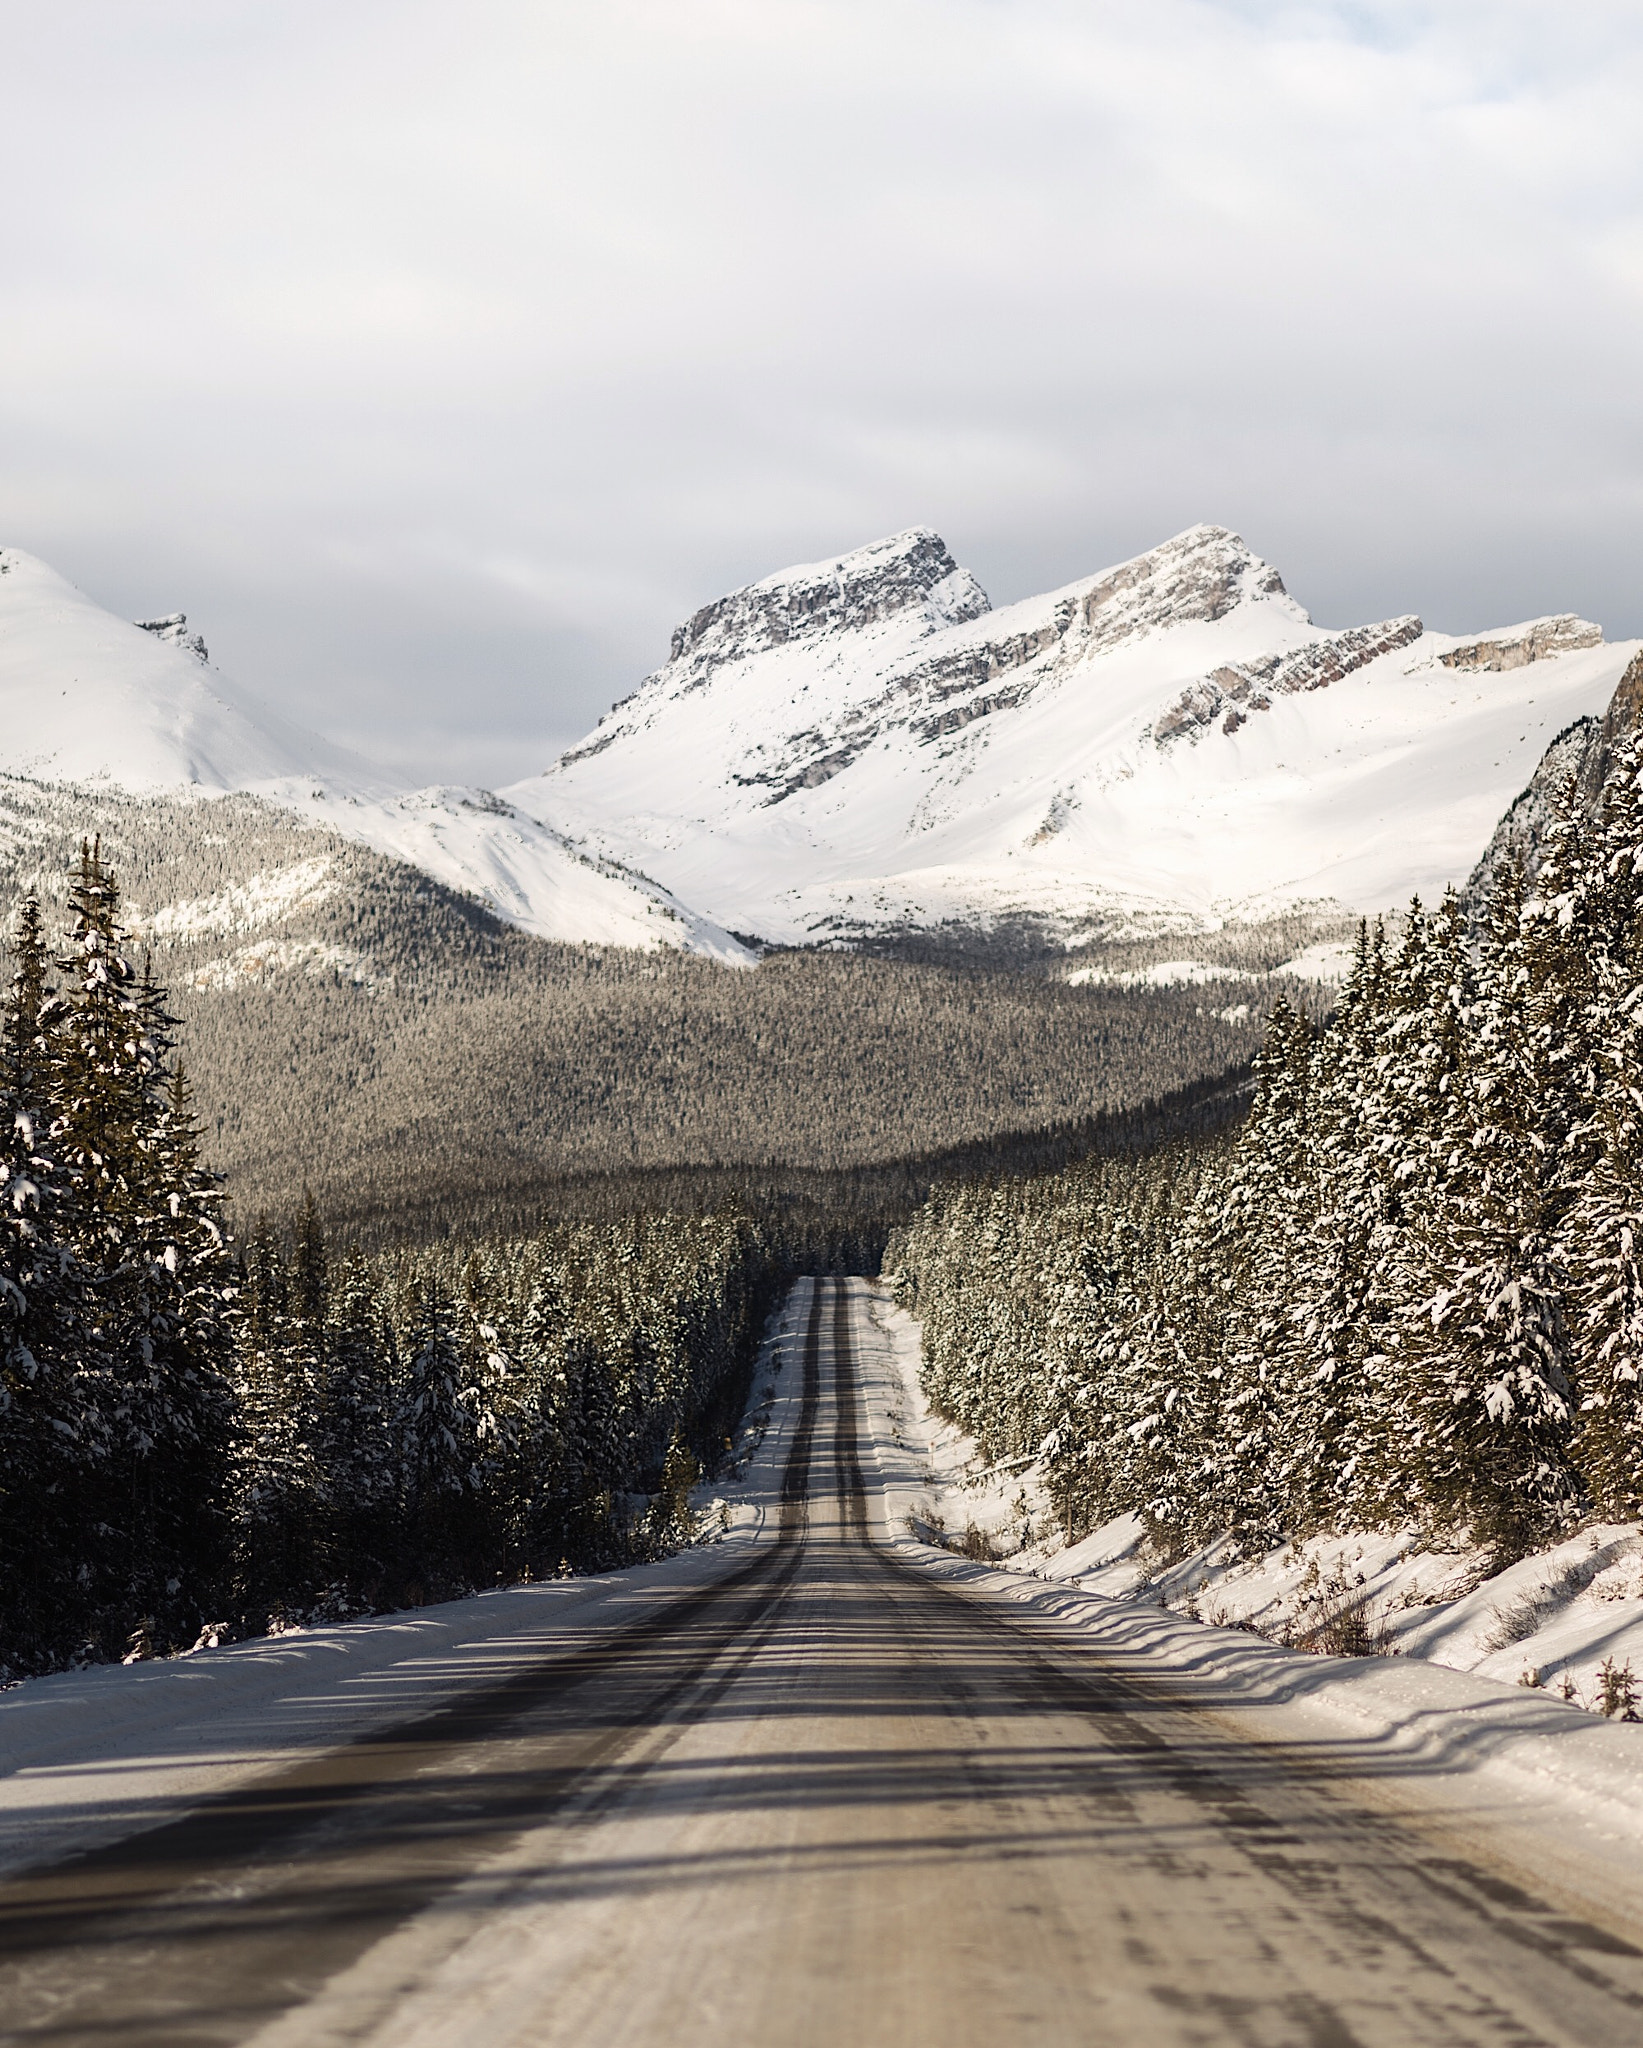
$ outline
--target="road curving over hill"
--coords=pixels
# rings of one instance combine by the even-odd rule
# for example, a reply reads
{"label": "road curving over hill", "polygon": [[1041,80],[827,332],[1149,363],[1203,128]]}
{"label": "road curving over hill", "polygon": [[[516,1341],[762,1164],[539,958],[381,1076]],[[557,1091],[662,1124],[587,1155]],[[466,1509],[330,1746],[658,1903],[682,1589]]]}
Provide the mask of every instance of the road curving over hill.
{"label": "road curving over hill", "polygon": [[1192,1673],[1138,1673],[1088,1637],[1028,1627],[920,1571],[877,1533],[855,1360],[872,1338],[866,1282],[800,1281],[803,1391],[771,1535],[718,1578],[413,1718],[264,1775],[114,1843],[0,1884],[0,2040],[321,2048],[328,2043],[725,2047],[778,2041],[812,2048],[1029,2043],[1251,2044],[1256,2048],[1627,2042],[1643,2037],[1643,1939],[1622,1886],[1595,1912],[1487,1836],[1412,1810],[1319,1745],[1247,1739]]}

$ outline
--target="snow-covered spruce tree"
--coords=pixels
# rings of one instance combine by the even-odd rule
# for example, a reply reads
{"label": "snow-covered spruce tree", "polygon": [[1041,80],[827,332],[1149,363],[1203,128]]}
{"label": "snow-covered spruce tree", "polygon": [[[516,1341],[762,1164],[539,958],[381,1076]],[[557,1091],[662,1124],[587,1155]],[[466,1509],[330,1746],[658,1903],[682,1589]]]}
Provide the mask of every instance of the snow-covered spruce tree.
{"label": "snow-covered spruce tree", "polygon": [[50,1056],[42,1018],[51,989],[37,898],[30,894],[22,906],[13,945],[15,971],[5,1007],[0,1074],[0,1673],[48,1668],[82,1644],[91,1619],[91,1568],[82,1539],[87,1519],[94,1511],[107,1450],[101,1359],[90,1339],[86,1279],[67,1234],[74,1196],[51,1139]]}
{"label": "snow-covered spruce tree", "polygon": [[479,1333],[462,1307],[437,1279],[428,1280],[415,1298],[405,1338],[406,1362],[399,1420],[401,1481],[407,1567],[425,1596],[485,1582],[494,1550],[487,1487],[494,1435],[488,1385],[493,1373],[489,1350],[478,1351]]}
{"label": "snow-covered spruce tree", "polygon": [[546,1267],[533,1286],[523,1314],[514,1321],[508,1341],[512,1361],[510,1414],[500,1476],[504,1541],[514,1568],[532,1577],[551,1572],[574,1546],[580,1555],[580,1476],[570,1456],[572,1376],[581,1377],[575,1334],[558,1274]]}
{"label": "snow-covered spruce tree", "polygon": [[1635,737],[1620,749],[1607,783],[1600,817],[1562,873],[1552,875],[1545,896],[1547,924],[1573,959],[1567,969],[1584,984],[1583,1034],[1591,1078],[1585,1097],[1586,1117],[1569,1132],[1565,1173],[1569,1198],[1562,1229],[1561,1262],[1568,1286],[1571,1370],[1577,1398],[1572,1457],[1598,1512],[1614,1520],[1643,1516],[1643,759]]}
{"label": "snow-covered spruce tree", "polygon": [[326,1315],[314,1428],[314,1446],[319,1494],[320,1556],[324,1581],[352,1600],[375,1604],[387,1594],[401,1537],[398,1517],[399,1463],[394,1421],[397,1356],[391,1324],[380,1302],[376,1283],[364,1261],[354,1255],[327,1272]]}
{"label": "snow-covered spruce tree", "polygon": [[1215,1439],[1203,1463],[1196,1534],[1225,1530],[1246,1548],[1264,1547],[1295,1528],[1301,1516],[1313,1440],[1316,1375],[1305,1371],[1293,1340],[1293,1306],[1305,1289],[1305,1253],[1319,1204],[1312,1131],[1313,1047],[1308,1021],[1279,996],[1256,1069],[1256,1095],[1250,1118],[1214,1198],[1201,1198],[1197,1230],[1200,1272],[1213,1291],[1214,1312],[1202,1318],[1207,1351],[1197,1370],[1219,1378]]}
{"label": "snow-covered spruce tree", "polygon": [[102,1362],[100,1427],[109,1448],[97,1480],[97,1508],[86,1560],[104,1650],[135,1629],[156,1646],[191,1637],[220,1586],[226,1558],[225,1478],[232,1407],[227,1371],[237,1312],[234,1265],[215,1216],[216,1179],[202,1168],[182,1080],[171,1071],[172,1023],[152,974],[134,970],[123,950],[116,879],[97,846],[84,844],[71,889],[72,927],[58,968],[64,979],[41,1013],[51,1064],[52,1141],[73,1193],[67,1231],[96,1308],[87,1338]]}
{"label": "snow-covered spruce tree", "polygon": [[1577,1508],[1578,1490],[1566,1456],[1570,1411],[1567,1351],[1555,1238],[1558,1214],[1557,1167],[1545,1134],[1560,1109],[1546,1100],[1556,1083],[1536,1028],[1537,960],[1519,873],[1505,873],[1491,905],[1474,995],[1461,1022],[1458,1072],[1431,1157],[1441,1157],[1441,1175],[1414,1200],[1399,1249],[1401,1302],[1398,1389],[1409,1423],[1405,1457],[1430,1513],[1514,1555],[1563,1525]]}
{"label": "snow-covered spruce tree", "polygon": [[1446,1211],[1446,1187],[1469,1138],[1464,1088],[1475,1008],[1475,976],[1460,901],[1450,892],[1435,917],[1417,900],[1410,905],[1400,942],[1378,976],[1375,1002],[1337,1019],[1327,1043],[1329,1179],[1338,1176],[1347,1198],[1340,1220],[1343,1263],[1351,1259],[1352,1231],[1359,1225],[1362,1324],[1342,1340],[1356,1367],[1344,1384],[1335,1417],[1343,1456],[1319,1486],[1319,1519],[1348,1526],[1386,1527],[1428,1513],[1430,1403],[1422,1393],[1428,1333],[1423,1324],[1411,1344],[1410,1322],[1426,1312],[1432,1289],[1432,1229]]}
{"label": "snow-covered spruce tree", "polygon": [[[1174,1419],[1185,1356],[1181,1335],[1169,1318],[1201,1185],[1200,1158],[1190,1148],[1178,1147],[1151,1160],[1109,1163],[1102,1170],[1099,1208],[1083,1227],[1089,1232],[1084,1261],[1087,1283],[1054,1392],[1056,1407],[1046,1442],[1046,1480],[1059,1521],[1072,1539],[1104,1520],[1162,1496],[1156,1479],[1169,1467],[1159,1454],[1186,1416]],[[1052,1183],[1042,1185],[1039,1199],[1053,1210],[1058,1207]]]}
{"label": "snow-covered spruce tree", "polygon": [[1400,1204],[1385,1098],[1384,1044],[1398,1016],[1390,999],[1386,933],[1379,923],[1360,927],[1354,965],[1341,991],[1333,1020],[1315,1039],[1311,1113],[1314,1208],[1301,1222],[1293,1247],[1289,1326],[1289,1376],[1296,1391],[1292,1449],[1292,1525],[1301,1532],[1352,1518],[1358,1511],[1391,1307],[1383,1275],[1389,1241],[1396,1229]]}
{"label": "snow-covered spruce tree", "polygon": [[235,1550],[235,1602],[244,1623],[258,1630],[270,1616],[306,1608],[320,1585],[322,1472],[316,1453],[322,1363],[314,1341],[323,1326],[310,1320],[295,1282],[265,1224],[254,1233],[244,1251],[243,1315],[234,1373],[237,1402],[233,1487]]}

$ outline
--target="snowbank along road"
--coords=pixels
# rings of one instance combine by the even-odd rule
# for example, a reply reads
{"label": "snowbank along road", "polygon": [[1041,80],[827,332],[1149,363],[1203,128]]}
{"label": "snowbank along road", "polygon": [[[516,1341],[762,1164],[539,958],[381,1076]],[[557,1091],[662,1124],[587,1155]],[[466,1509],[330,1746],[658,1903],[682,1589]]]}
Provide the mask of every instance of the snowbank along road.
{"label": "snowbank along road", "polygon": [[148,1803],[140,1831],[13,1874],[0,1888],[0,2038],[65,2043],[452,2044],[753,2044],[1239,2043],[1259,2048],[1630,2042],[1643,2038],[1643,1880],[1636,1854],[1571,1855],[1551,1809],[1493,1808],[1486,1785],[1435,1795],[1417,1758],[1258,1713],[1207,1669],[1170,1671],[1095,1634],[1028,1622],[928,1572],[882,1527],[860,1383],[889,1368],[866,1282],[800,1281],[784,1426],[766,1445],[779,1481],[763,1535],[723,1546],[694,1576],[634,1573],[613,1615],[594,1603],[561,1641],[385,1727],[288,1759],[166,1813]]}

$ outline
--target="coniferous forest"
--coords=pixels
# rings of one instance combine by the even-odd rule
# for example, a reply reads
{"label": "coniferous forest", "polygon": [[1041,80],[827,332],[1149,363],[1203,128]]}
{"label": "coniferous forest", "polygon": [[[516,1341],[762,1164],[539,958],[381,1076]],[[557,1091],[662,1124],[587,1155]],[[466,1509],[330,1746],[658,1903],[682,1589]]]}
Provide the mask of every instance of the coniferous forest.
{"label": "coniferous forest", "polygon": [[163,1653],[317,1613],[337,1616],[450,1595],[486,1584],[664,1553],[686,1534],[685,1496],[739,1414],[762,1324],[794,1250],[736,1213],[567,1221],[517,1241],[391,1257],[332,1256],[312,1209],[290,1243],[260,1229],[236,1246],[220,1221],[218,1183],[202,1163],[163,989],[124,952],[117,884],[98,847],[86,845],[72,880],[70,930],[54,952],[33,899],[20,912],[4,1026],[3,1248],[0,1252],[0,1679],[80,1660]]}
{"label": "coniferous forest", "polygon": [[1255,1106],[1240,1136],[1038,1177],[942,1189],[892,1242],[886,1265],[923,1323],[927,1382],[936,1404],[998,1459],[1041,1455],[1062,1524],[1072,1539],[1120,1512],[1139,1512],[1163,1557],[1226,1533],[1248,1552],[1315,1530],[1417,1527],[1464,1534],[1509,1559],[1583,1519],[1643,1517],[1643,781],[1634,740],[1607,779],[1600,804],[1554,828],[1530,887],[1519,865],[1502,869],[1482,902],[1412,907],[1394,942],[1379,925],[1362,931],[1354,969],[1327,1023],[1278,1003],[1258,1062]]}
{"label": "coniferous forest", "polygon": [[1278,996],[1244,1124],[1238,1085],[1208,1081],[1105,1123],[1047,1131],[1007,1163],[1057,1170],[979,1180],[994,1152],[905,1168],[898,1198],[879,1181],[745,1203],[734,1180],[632,1176],[624,1201],[567,1198],[521,1233],[367,1251],[331,1242],[319,1211],[231,1230],[199,1142],[165,991],[127,945],[115,875],[95,843],[82,847],[58,936],[30,896],[19,912],[4,1020],[3,1262],[0,1283],[0,1676],[185,1648],[300,1620],[413,1604],[492,1584],[663,1554],[689,1535],[688,1488],[716,1462],[743,1403],[764,1317],[792,1273],[884,1261],[924,1326],[927,1380],[938,1405],[998,1459],[1040,1457],[1068,1537],[1133,1509],[1166,1555],[1225,1532],[1247,1549],[1317,1529],[1421,1524],[1517,1554],[1587,1517],[1643,1517],[1643,784],[1634,747],[1593,808],[1553,829],[1532,879],[1508,863],[1481,900],[1412,907],[1395,933],[1366,925],[1334,1013],[1319,1020]]}

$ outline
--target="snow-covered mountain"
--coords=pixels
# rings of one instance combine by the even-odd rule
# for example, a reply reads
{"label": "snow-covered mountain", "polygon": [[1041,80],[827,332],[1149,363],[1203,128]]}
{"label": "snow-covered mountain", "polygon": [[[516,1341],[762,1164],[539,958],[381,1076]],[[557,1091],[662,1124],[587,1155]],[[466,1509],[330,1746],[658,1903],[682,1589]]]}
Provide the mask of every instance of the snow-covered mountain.
{"label": "snow-covered mountain", "polygon": [[782,572],[705,607],[677,629],[667,662],[548,772],[504,790],[406,789],[368,763],[291,724],[219,675],[184,617],[122,622],[21,550],[0,551],[0,773],[142,792],[252,792],[478,898],[521,928],[549,938],[692,950],[742,964],[752,957],[729,933],[799,944],[894,930],[1025,922],[1065,941],[1187,930],[1307,904],[1377,911],[1466,878],[1556,734],[1602,712],[1637,643],[1607,646],[1598,627],[1568,615],[1462,636],[1433,634],[1411,615],[1338,631],[1315,625],[1271,568],[1226,529],[1201,525],[1120,566],[998,611],[934,532],[916,528],[834,560]]}
{"label": "snow-covered mountain", "polygon": [[510,922],[546,938],[643,947],[677,946],[740,963],[752,957],[737,942],[657,885],[610,858],[580,850],[550,826],[482,790],[439,788],[408,792],[371,764],[282,718],[209,667],[205,645],[181,614],[137,624],[116,618],[35,557],[10,548],[0,551],[0,772],[48,782],[161,794],[251,791],[482,899]]}
{"label": "snow-covered mountain", "polygon": [[503,792],[517,807],[654,876],[728,928],[795,943],[905,927],[1027,919],[1067,939],[1191,927],[1317,901],[1377,911],[1466,878],[1551,739],[1573,719],[1601,712],[1637,643],[1605,646],[1599,627],[1568,615],[1458,637],[1428,631],[1411,615],[1339,631],[1316,626],[1269,566],[1226,529],[1199,525],[1141,556],[1049,594],[997,610],[933,532],[917,528],[831,561],[788,570],[706,606],[676,630],[668,661],[547,772]]}

